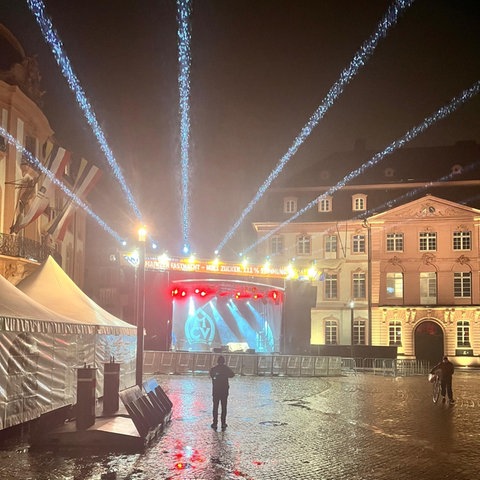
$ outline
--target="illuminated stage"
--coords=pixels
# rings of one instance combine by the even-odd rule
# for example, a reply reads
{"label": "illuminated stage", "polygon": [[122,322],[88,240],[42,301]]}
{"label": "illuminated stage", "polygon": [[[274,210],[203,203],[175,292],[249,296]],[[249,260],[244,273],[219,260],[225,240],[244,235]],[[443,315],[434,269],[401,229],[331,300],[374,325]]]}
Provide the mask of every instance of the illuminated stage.
{"label": "illuminated stage", "polygon": [[209,280],[185,280],[172,283],[173,310],[172,329],[172,349],[181,351],[208,352],[225,350],[228,344],[230,351],[269,353],[280,352],[280,345],[284,289],[262,284],[239,281]]}

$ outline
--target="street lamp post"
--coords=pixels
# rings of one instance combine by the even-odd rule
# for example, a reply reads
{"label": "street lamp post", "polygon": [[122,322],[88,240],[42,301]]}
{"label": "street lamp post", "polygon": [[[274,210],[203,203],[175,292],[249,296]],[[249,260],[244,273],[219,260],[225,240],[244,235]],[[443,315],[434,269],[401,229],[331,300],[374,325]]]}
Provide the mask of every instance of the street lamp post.
{"label": "street lamp post", "polygon": [[141,389],[143,384],[144,338],[145,302],[145,247],[147,231],[144,226],[138,230],[139,252],[138,277],[136,301],[137,306],[136,311],[137,339],[136,370],[136,383]]}
{"label": "street lamp post", "polygon": [[355,305],[353,300],[349,302],[350,312],[350,325],[351,343],[350,341],[351,347],[351,353],[353,359],[353,355],[354,335],[354,307]]}

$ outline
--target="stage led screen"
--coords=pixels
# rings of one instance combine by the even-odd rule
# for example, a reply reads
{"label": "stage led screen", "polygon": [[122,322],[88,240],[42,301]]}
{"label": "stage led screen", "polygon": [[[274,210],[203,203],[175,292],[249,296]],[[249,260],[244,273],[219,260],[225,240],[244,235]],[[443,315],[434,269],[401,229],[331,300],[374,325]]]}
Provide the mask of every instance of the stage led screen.
{"label": "stage led screen", "polygon": [[213,296],[208,299],[200,299],[194,296],[190,296],[173,301],[172,347],[176,350],[189,351],[209,352],[216,348],[221,348],[230,344],[230,351],[250,349],[262,353],[280,352],[280,343],[282,308],[282,302],[275,302],[265,298],[259,299],[252,299]]}

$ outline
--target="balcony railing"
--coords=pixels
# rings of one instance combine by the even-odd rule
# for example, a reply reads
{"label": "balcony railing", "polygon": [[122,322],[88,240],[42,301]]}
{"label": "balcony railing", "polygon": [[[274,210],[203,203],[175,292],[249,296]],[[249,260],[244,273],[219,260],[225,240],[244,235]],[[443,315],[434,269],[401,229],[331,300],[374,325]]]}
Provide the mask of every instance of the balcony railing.
{"label": "balcony railing", "polygon": [[41,263],[51,255],[57,262],[61,264],[61,255],[53,248],[42,244],[36,241],[16,235],[0,233],[0,255],[23,258]]}

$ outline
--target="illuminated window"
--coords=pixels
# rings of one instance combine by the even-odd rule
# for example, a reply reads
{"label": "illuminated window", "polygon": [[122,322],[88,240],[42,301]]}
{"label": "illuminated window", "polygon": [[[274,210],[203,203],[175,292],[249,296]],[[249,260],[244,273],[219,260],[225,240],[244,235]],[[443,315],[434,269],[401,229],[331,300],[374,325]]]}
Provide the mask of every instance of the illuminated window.
{"label": "illuminated window", "polygon": [[471,295],[471,272],[454,272],[454,298],[469,298]]}
{"label": "illuminated window", "polygon": [[401,322],[397,320],[394,320],[389,322],[389,345],[392,346],[401,346],[401,334],[402,336]]}
{"label": "illuminated window", "polygon": [[355,211],[365,211],[367,207],[367,196],[364,194],[357,194],[352,196],[352,210]]}
{"label": "illuminated window", "polygon": [[460,321],[458,322],[457,323],[457,346],[460,347],[470,347],[470,326],[468,321]]}
{"label": "illuminated window", "polygon": [[366,340],[366,322],[363,320],[355,320],[353,326],[353,344],[358,345],[365,345],[366,343],[365,338]]}
{"label": "illuminated window", "polygon": [[386,235],[386,250],[390,252],[394,251],[397,252],[402,252],[404,247],[404,235],[401,233],[391,233]]}
{"label": "illuminated window", "polygon": [[453,250],[471,250],[471,232],[467,231],[455,231],[457,232],[453,232]]}
{"label": "illuminated window", "polygon": [[352,290],[353,298],[358,299],[366,299],[366,274],[363,272],[356,272],[352,274]]}
{"label": "illuminated window", "polygon": [[436,251],[437,247],[437,234],[433,232],[421,232],[419,235],[419,247],[420,251]]}
{"label": "illuminated window", "polygon": [[325,344],[336,344],[338,343],[337,338],[337,333],[338,329],[336,321],[326,321],[325,324]]}
{"label": "illuminated window", "polygon": [[311,236],[307,235],[301,235],[297,237],[296,248],[297,255],[309,255],[311,252]]}
{"label": "illuminated window", "polygon": [[331,212],[332,210],[332,198],[331,196],[320,199],[318,203],[318,211],[321,212]]}
{"label": "illuminated window", "polygon": [[297,211],[297,199],[292,197],[289,197],[284,199],[284,213],[291,214],[296,213]]}
{"label": "illuminated window", "polygon": [[432,305],[437,303],[437,277],[436,272],[420,272],[420,303],[423,305]]}
{"label": "illuminated window", "polygon": [[386,297],[390,299],[403,299],[403,273],[399,272],[386,273]]}
{"label": "illuminated window", "polygon": [[271,237],[270,246],[270,251],[272,255],[279,255],[283,253],[284,251],[284,241],[283,237],[284,236],[278,235]]}
{"label": "illuminated window", "polygon": [[338,294],[337,289],[338,291],[338,275],[334,273],[332,274],[325,274],[324,285],[324,298],[327,299],[336,299]]}
{"label": "illuminated window", "polygon": [[329,235],[325,236],[325,252],[330,253],[336,253],[337,251],[337,236],[335,235]]}
{"label": "illuminated window", "polygon": [[355,253],[365,253],[365,235],[353,235],[352,240],[352,252]]}

